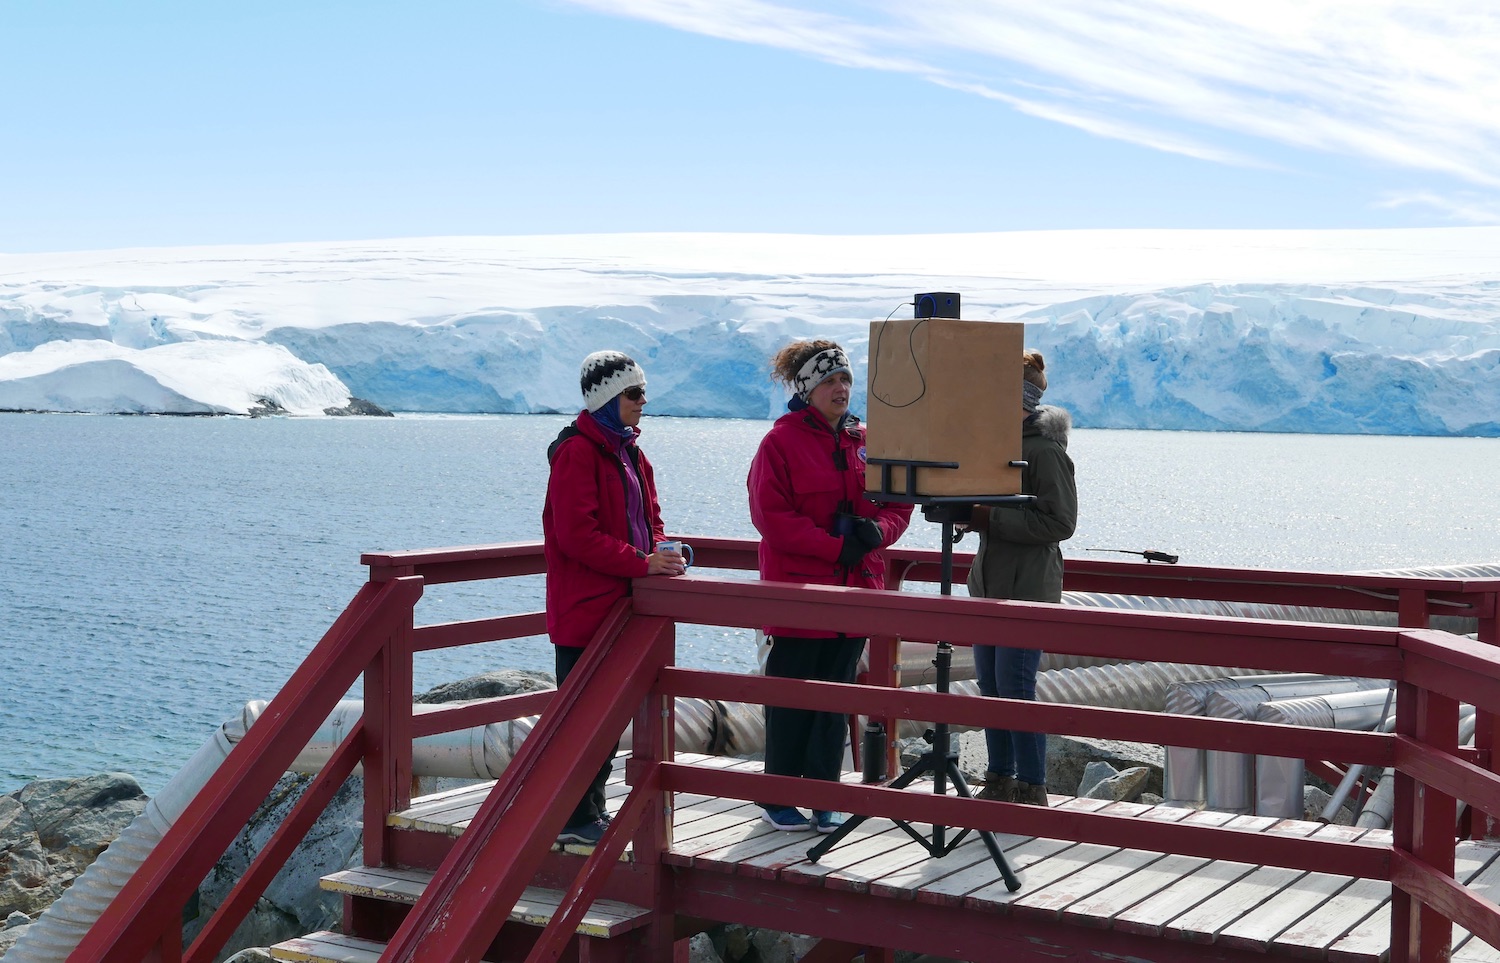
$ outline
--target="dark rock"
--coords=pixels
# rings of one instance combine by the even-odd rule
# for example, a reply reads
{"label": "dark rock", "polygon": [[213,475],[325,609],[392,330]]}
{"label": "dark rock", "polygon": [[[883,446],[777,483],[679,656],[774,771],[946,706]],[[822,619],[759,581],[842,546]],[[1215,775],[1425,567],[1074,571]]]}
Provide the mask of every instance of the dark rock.
{"label": "dark rock", "polygon": [[59,896],[64,887],[64,879],[54,877],[48,865],[47,856],[30,814],[13,795],[0,797],[0,912],[8,916],[18,912],[33,917]]}
{"label": "dark rock", "polygon": [[[272,945],[288,938],[323,929],[338,929],[342,916],[342,896],[320,889],[321,877],[362,863],[362,777],[354,776],[348,778],[225,946],[227,952]],[[199,914],[184,927],[185,944],[195,938],[299,799],[313,777],[289,773],[284,775],[198,888]]]}
{"label": "dark rock", "polygon": [[432,704],[500,697],[556,688],[552,674],[522,670],[506,669],[489,672],[448,683],[444,683],[414,697],[414,703]]}
{"label": "dark rock", "polygon": [[341,408],[331,407],[324,409],[324,414],[330,416],[358,416],[381,417],[394,417],[393,413],[373,403],[363,399],[351,397],[349,404]]}
{"label": "dark rock", "polygon": [[30,921],[30,917],[24,917],[24,914],[12,914],[12,918],[22,916],[26,922],[13,922],[7,918],[5,929],[0,929],[0,957],[3,957],[25,932],[25,927]]}
{"label": "dark rock", "polygon": [[252,417],[260,417],[276,415],[286,415],[287,411],[282,405],[271,398],[258,398],[256,404],[247,409],[247,414]]}
{"label": "dark rock", "polygon": [[135,778],[125,773],[102,773],[80,779],[53,779],[35,781],[17,793],[17,800],[31,813],[38,836],[53,863],[68,863],[75,875],[87,868],[112,840],[144,810],[147,798]]}

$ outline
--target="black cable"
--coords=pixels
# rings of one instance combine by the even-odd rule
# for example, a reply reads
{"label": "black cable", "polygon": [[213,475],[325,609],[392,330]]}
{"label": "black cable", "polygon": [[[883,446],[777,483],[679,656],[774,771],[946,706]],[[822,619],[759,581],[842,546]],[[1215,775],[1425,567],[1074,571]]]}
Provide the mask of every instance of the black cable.
{"label": "black cable", "polygon": [[[877,394],[875,390],[877,360],[885,331],[885,323],[882,324],[870,354],[869,394],[890,408],[904,408],[915,404],[921,400],[925,395],[927,385],[915,352],[914,343],[915,334],[921,326],[925,325],[929,319],[923,318],[909,331],[908,346],[914,368],[921,384],[920,392],[913,400],[900,404],[896,404]],[[889,322],[890,318],[900,307],[915,304],[915,302],[904,302],[892,310],[884,322]]]}

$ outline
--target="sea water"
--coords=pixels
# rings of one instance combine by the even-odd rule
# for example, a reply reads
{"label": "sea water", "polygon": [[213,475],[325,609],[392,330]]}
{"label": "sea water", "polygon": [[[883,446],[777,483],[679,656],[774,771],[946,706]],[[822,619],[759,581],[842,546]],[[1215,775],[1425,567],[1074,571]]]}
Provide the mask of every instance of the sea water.
{"label": "sea water", "polygon": [[[538,540],[546,473],[545,448],[569,419],[563,416],[404,416],[393,419],[179,418],[0,414],[0,649],[6,682],[0,692],[0,793],[35,779],[125,770],[154,793],[245,701],[273,696],[363,583],[362,552]],[[1160,550],[1180,555],[1184,563],[1336,571],[1500,561],[1500,440],[1081,430],[1071,437],[1080,497],[1080,525],[1064,554],[1105,559],[1094,550]],[[641,444],[655,463],[666,527],[676,533],[752,537],[743,481],[767,421],[648,418]],[[417,608],[419,625],[541,609],[542,576],[488,584],[431,586]],[[419,654],[415,667],[416,689],[506,666],[551,672],[552,647],[543,637]],[[749,670],[755,665],[753,633],[743,630],[683,627],[677,660],[685,666]],[[940,529],[917,518],[901,544],[936,549]]]}

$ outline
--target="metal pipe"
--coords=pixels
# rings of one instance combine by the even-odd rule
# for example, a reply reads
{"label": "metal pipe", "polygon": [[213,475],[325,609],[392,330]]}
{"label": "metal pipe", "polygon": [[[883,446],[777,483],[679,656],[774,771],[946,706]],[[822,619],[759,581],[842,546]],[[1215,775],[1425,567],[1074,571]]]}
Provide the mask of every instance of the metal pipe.
{"label": "metal pipe", "polygon": [[[1394,769],[1386,768],[1376,790],[1355,821],[1357,827],[1389,828],[1394,807]],[[1472,745],[1476,726],[1476,717],[1473,705],[1460,704],[1460,710],[1458,742],[1460,746]]]}
{"label": "metal pipe", "polygon": [[[1258,721],[1323,728],[1367,731],[1380,725],[1390,688],[1384,690],[1374,689],[1267,702],[1256,707],[1254,718]],[[1297,819],[1305,817],[1305,759],[1298,757],[1256,755],[1254,759],[1255,815]]]}

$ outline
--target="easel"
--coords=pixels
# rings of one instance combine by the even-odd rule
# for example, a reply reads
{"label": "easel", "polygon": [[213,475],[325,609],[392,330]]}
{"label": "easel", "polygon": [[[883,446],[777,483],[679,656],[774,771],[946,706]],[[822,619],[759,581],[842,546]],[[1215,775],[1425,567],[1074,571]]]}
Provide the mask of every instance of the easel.
{"label": "easel", "polygon": [[[881,489],[866,494],[871,500],[921,505],[924,518],[942,524],[941,595],[951,596],[955,521],[966,520],[974,505],[1016,504],[1035,501],[1032,495],[990,496],[926,496],[915,493],[915,468],[956,469],[959,463],[870,458],[868,464],[881,467]],[[932,746],[888,788],[903,789],[926,774],[932,774],[934,794],[946,796],[949,780],[960,797],[973,798],[958,764],[958,751],[953,748],[948,723],[939,721],[924,737]],[[930,839],[902,819],[892,820],[932,856],[938,859],[953,851],[971,831],[965,828],[948,841],[946,827],[934,823]],[[977,830],[1009,891],[1017,891],[1022,884],[990,831]],[[807,858],[814,863],[868,817],[853,814],[843,825],[809,849]],[[952,644],[939,640],[934,663],[936,670],[935,690],[940,694],[950,692]],[[907,492],[891,491],[891,467],[906,467]],[[1013,460],[1011,467],[1024,467],[1026,463]]]}

